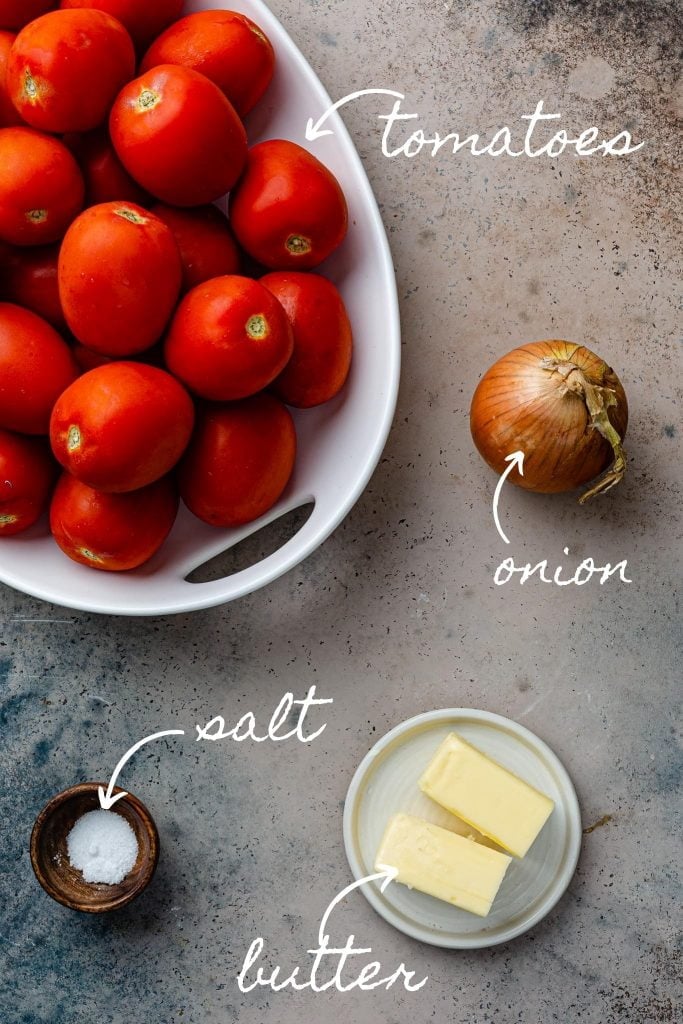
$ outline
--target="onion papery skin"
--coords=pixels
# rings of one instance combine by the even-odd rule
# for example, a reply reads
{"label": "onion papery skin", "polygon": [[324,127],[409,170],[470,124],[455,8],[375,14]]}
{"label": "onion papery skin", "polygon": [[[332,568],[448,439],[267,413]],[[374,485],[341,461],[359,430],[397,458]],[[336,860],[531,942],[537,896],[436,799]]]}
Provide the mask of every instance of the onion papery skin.
{"label": "onion papery skin", "polygon": [[588,382],[597,387],[607,389],[606,395],[615,399],[608,409],[609,421],[623,440],[628,420],[627,399],[619,378],[601,358],[584,346],[565,340],[546,340],[526,344],[504,355],[483,376],[473,396],[470,418],[472,436],[478,451],[491,468],[500,474],[507,468],[506,456],[518,450],[524,452],[523,476],[514,470],[507,479],[518,486],[538,493],[556,493],[574,490],[597,477],[611,465],[615,454],[611,445],[592,424],[585,398],[568,388],[566,378],[559,371],[547,368],[547,361],[575,366]]}

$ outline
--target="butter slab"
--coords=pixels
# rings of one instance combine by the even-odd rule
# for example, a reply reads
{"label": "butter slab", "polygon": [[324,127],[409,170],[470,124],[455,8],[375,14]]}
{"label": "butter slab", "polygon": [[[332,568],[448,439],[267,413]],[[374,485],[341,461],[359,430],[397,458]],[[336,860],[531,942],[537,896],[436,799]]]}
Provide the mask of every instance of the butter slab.
{"label": "butter slab", "polygon": [[455,733],[450,733],[441,744],[419,781],[420,789],[430,798],[515,856],[521,858],[526,854],[554,809],[554,801],[474,747]]}
{"label": "butter slab", "polygon": [[375,869],[380,872],[386,865],[398,870],[396,881],[482,917],[487,916],[512,858],[504,854],[416,817],[400,813],[390,819],[376,856]]}

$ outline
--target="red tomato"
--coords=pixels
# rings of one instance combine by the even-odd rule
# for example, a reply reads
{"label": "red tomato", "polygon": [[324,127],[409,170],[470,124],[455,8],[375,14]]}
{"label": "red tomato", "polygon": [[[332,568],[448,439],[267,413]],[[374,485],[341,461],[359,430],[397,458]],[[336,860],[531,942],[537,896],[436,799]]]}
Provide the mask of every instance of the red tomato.
{"label": "red tomato", "polygon": [[150,203],[150,197],[131,177],[120,162],[109,137],[107,128],[103,127],[87,134],[70,136],[64,140],[78,161],[84,178],[86,189],[86,205],[90,206],[111,201],[124,201],[146,206]]}
{"label": "red tomato", "polygon": [[0,537],[15,535],[27,529],[37,521],[47,507],[49,495],[57,473],[57,467],[44,440],[19,436],[0,429]]}
{"label": "red tomato", "polygon": [[197,394],[206,399],[221,401],[242,398],[262,390],[282,371],[293,351],[293,335],[284,310],[270,292],[257,282],[247,278],[233,275],[213,279],[192,290],[178,307],[165,342],[165,360],[169,369]]}
{"label": "red tomato", "polygon": [[279,400],[268,394],[260,394],[223,407],[208,406],[200,412],[194,437],[180,468],[181,497],[192,512],[204,521],[214,526],[235,527],[256,519],[273,506],[284,490],[292,474],[296,452],[296,435],[291,415]]}
{"label": "red tomato", "polygon": [[72,332],[80,342],[100,353],[121,356],[135,354],[151,346],[161,336],[178,299],[182,274],[180,256],[172,231],[157,217],[135,204],[113,202],[86,209],[71,225],[62,244],[59,260],[59,290],[66,320]]}
{"label": "red tomato", "polygon": [[0,303],[0,427],[29,434],[47,434],[51,411],[57,398],[77,376],[78,369],[67,345],[56,331],[45,321],[34,313],[9,303]]}
{"label": "red tomato", "polygon": [[197,206],[214,201],[232,188],[243,169],[246,157],[246,132],[233,107],[217,86],[203,75],[184,67],[162,65],[147,72],[124,87],[113,105],[110,118],[111,137],[119,157],[130,174],[148,191],[166,203],[177,206]]}
{"label": "red tomato", "polygon": [[154,42],[144,57],[141,66],[142,72],[161,64],[173,64],[187,66],[207,76],[221,89],[242,118],[252,109],[265,92],[273,76],[275,57],[272,45],[262,30],[246,16],[230,10],[207,10],[189,15],[172,25]]}
{"label": "red tomato", "polygon": [[240,254],[226,218],[213,204],[186,210],[159,204],[152,207],[152,212],[167,224],[172,231],[179,249],[183,268],[183,292],[187,291],[215,277],[240,273]]}
{"label": "red tomato", "polygon": [[179,17],[182,11],[184,0],[62,0],[60,5],[62,9],[86,8],[94,8],[107,13],[118,19],[127,29],[137,47],[141,50],[145,47],[170,24]]}
{"label": "red tomato", "polygon": [[115,361],[115,357],[110,357],[94,351],[78,343],[72,347],[72,353],[81,373],[85,373],[91,370],[111,363]]}
{"label": "red tomato", "polygon": [[61,394],[54,407],[50,422],[50,438],[54,454],[63,467],[79,480],[104,492],[127,492],[147,485],[167,474],[179,460],[189,442],[194,422],[194,406],[185,389],[169,374],[158,368],[135,362],[112,362],[85,373]]}
{"label": "red tomato", "polygon": [[65,473],[57,483],[50,509],[50,528],[59,547],[76,562],[104,571],[122,571],[136,568],[151,558],[161,546],[171,530],[177,513],[178,503],[177,491],[171,479],[167,477],[139,490],[124,494],[106,494],[93,489]]}
{"label": "red tomato", "polygon": [[0,0],[0,27],[15,30],[22,28],[31,21],[57,6],[57,0]]}
{"label": "red tomato", "polygon": [[15,37],[13,33],[0,30],[0,128],[24,124],[7,91],[7,65],[10,51]]}
{"label": "red tomato", "polygon": [[237,239],[244,249],[261,264],[272,269],[309,269],[318,265],[343,241],[347,230],[348,216],[345,198],[337,180],[327,168],[302,147],[286,140],[271,140],[258,144],[249,150],[246,169],[230,198],[230,220]]}
{"label": "red tomato", "polygon": [[340,391],[346,380],[350,367],[352,352],[352,330],[341,295],[332,283],[320,275],[287,271],[270,273],[260,281],[278,300],[285,310],[293,330],[294,348],[292,358],[272,386],[272,390],[289,405],[302,408],[312,407],[328,401]]}
{"label": "red tomato", "polygon": [[67,227],[82,207],[84,198],[84,183],[76,161],[67,148],[58,140],[28,128],[16,127],[0,129],[0,238],[15,245],[41,245],[56,241],[62,237]]}
{"label": "red tomato", "polygon": [[99,11],[89,10],[59,11],[50,12],[27,25],[18,35],[10,53],[7,77],[9,95],[20,114],[31,126],[50,132],[58,133],[87,131],[104,122],[115,96],[135,72],[135,54],[130,36],[117,20]]}
{"label": "red tomato", "polygon": [[3,296],[6,300],[30,310],[42,317],[59,330],[63,330],[66,326],[59,296],[57,271],[59,244],[42,247],[28,247],[14,250],[5,267]]}

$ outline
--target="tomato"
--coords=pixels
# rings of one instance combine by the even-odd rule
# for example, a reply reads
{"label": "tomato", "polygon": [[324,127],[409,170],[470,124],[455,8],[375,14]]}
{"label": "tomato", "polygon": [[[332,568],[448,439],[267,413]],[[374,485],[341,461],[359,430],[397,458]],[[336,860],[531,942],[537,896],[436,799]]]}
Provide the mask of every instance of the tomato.
{"label": "tomato", "polygon": [[287,271],[270,273],[260,281],[278,300],[285,310],[293,330],[294,350],[292,357],[271,388],[287,404],[302,408],[312,407],[328,401],[340,391],[346,380],[350,367],[352,352],[352,330],[341,295],[332,283],[320,275]]}
{"label": "tomato", "polygon": [[47,507],[50,492],[57,473],[57,468],[44,439],[22,437],[0,429],[0,537],[15,535],[27,529],[37,521]]}
{"label": "tomato", "polygon": [[104,127],[85,134],[69,136],[64,140],[77,160],[84,178],[86,189],[86,205],[90,206],[111,201],[124,201],[146,206],[150,203],[150,197],[131,177],[120,162],[109,137],[108,128]]}
{"label": "tomato", "polygon": [[223,407],[208,406],[200,411],[193,440],[180,466],[180,489],[183,500],[193,513],[213,526],[235,527],[256,519],[272,507],[281,495],[292,474],[296,452],[296,434],[292,418],[285,406],[273,396],[263,393]]}
{"label": "tomato", "polygon": [[69,224],[81,209],[84,201],[84,182],[76,161],[67,148],[58,140],[25,127],[0,128],[0,238],[14,245],[41,245],[56,241],[62,237]]}
{"label": "tomato", "polygon": [[31,21],[57,6],[57,0],[0,0],[0,28],[12,29],[16,30],[22,28]]}
{"label": "tomato", "polygon": [[111,137],[119,157],[130,174],[148,191],[166,203],[181,207],[201,205],[213,201],[232,189],[243,168],[246,157],[246,132],[233,107],[216,85],[203,75],[184,67],[162,65],[147,72],[124,87],[115,102],[110,117]]}
{"label": "tomato", "polygon": [[66,473],[60,479],[55,490],[50,507],[50,528],[59,547],[73,560],[89,567],[107,571],[122,571],[134,569],[150,559],[162,545],[174,523],[178,507],[177,491],[172,480],[166,477],[142,489],[124,494],[106,494],[93,489]]}
{"label": "tomato", "polygon": [[59,260],[59,290],[66,320],[72,332],[80,342],[100,353],[121,356],[135,354],[151,346],[161,336],[178,299],[182,274],[180,256],[172,231],[157,217],[135,204],[114,202],[98,205],[85,210],[71,225],[62,244]]}
{"label": "tomato", "polygon": [[118,21],[105,13],[93,10],[52,11],[32,22],[19,32],[10,52],[7,76],[8,90],[15,106],[26,122],[45,131],[59,133],[87,131],[104,122],[115,96],[135,72],[135,54],[130,36]]}
{"label": "tomato", "polygon": [[242,118],[252,109],[265,92],[273,76],[275,57],[272,45],[262,30],[246,16],[230,10],[207,10],[189,15],[172,25],[154,42],[144,57],[141,66],[142,72],[161,64],[175,64],[189,67],[207,76],[221,89]]}
{"label": "tomato", "polygon": [[348,216],[345,198],[337,180],[327,168],[302,147],[286,140],[271,140],[258,144],[249,150],[246,168],[237,186],[230,196],[230,218],[232,227],[241,246],[258,262],[271,269],[309,269],[318,265],[343,241],[347,230]]}
{"label": "tomato", "polygon": [[15,37],[13,33],[0,30],[0,128],[5,127],[20,125],[25,123],[14,106],[7,90],[7,65],[10,51]]}
{"label": "tomato", "polygon": [[66,325],[59,296],[57,272],[59,244],[49,246],[15,249],[5,264],[3,296],[7,300],[35,312],[61,331]]}
{"label": "tomato", "polygon": [[282,371],[293,351],[293,336],[286,314],[279,303],[269,291],[256,281],[233,275],[213,279],[195,288],[183,299],[173,319],[165,343],[165,358],[168,368],[194,392],[204,398],[219,401],[231,400],[245,397],[263,389]]}
{"label": "tomato", "polygon": [[62,0],[60,5],[62,9],[86,8],[94,8],[107,13],[118,19],[127,29],[137,47],[142,50],[169,25],[181,15],[184,0]]}
{"label": "tomato", "polygon": [[45,321],[34,313],[9,303],[0,303],[0,427],[29,434],[47,434],[53,405],[59,396],[77,376],[78,370],[68,346],[56,331]]}
{"label": "tomato", "polygon": [[91,370],[111,363],[117,361],[114,357],[106,356],[78,343],[72,347],[72,353],[81,373],[85,373]]}
{"label": "tomato", "polygon": [[213,204],[190,209],[180,209],[160,204],[152,206],[152,212],[171,228],[180,252],[183,269],[183,292],[215,277],[240,273],[240,254],[226,218]]}
{"label": "tomato", "polygon": [[194,407],[191,399],[180,383],[162,369],[135,362],[113,362],[86,372],[61,394],[54,407],[50,423],[50,438],[55,458],[76,478],[104,492],[126,492],[145,486],[168,473],[180,459],[190,439],[194,421]]}

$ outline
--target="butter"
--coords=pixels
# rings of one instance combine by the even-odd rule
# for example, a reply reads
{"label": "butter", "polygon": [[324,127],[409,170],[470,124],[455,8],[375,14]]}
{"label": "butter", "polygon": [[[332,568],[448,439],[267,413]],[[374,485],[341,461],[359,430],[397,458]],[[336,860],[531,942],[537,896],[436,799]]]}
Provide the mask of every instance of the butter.
{"label": "butter", "polygon": [[453,732],[442,743],[419,781],[420,789],[433,800],[517,857],[524,857],[552,812],[555,804],[552,800],[468,743]]}
{"label": "butter", "polygon": [[385,865],[398,870],[396,881],[480,916],[487,916],[511,860],[504,854],[416,817],[400,813],[390,819],[376,857],[375,869],[380,872]]}

